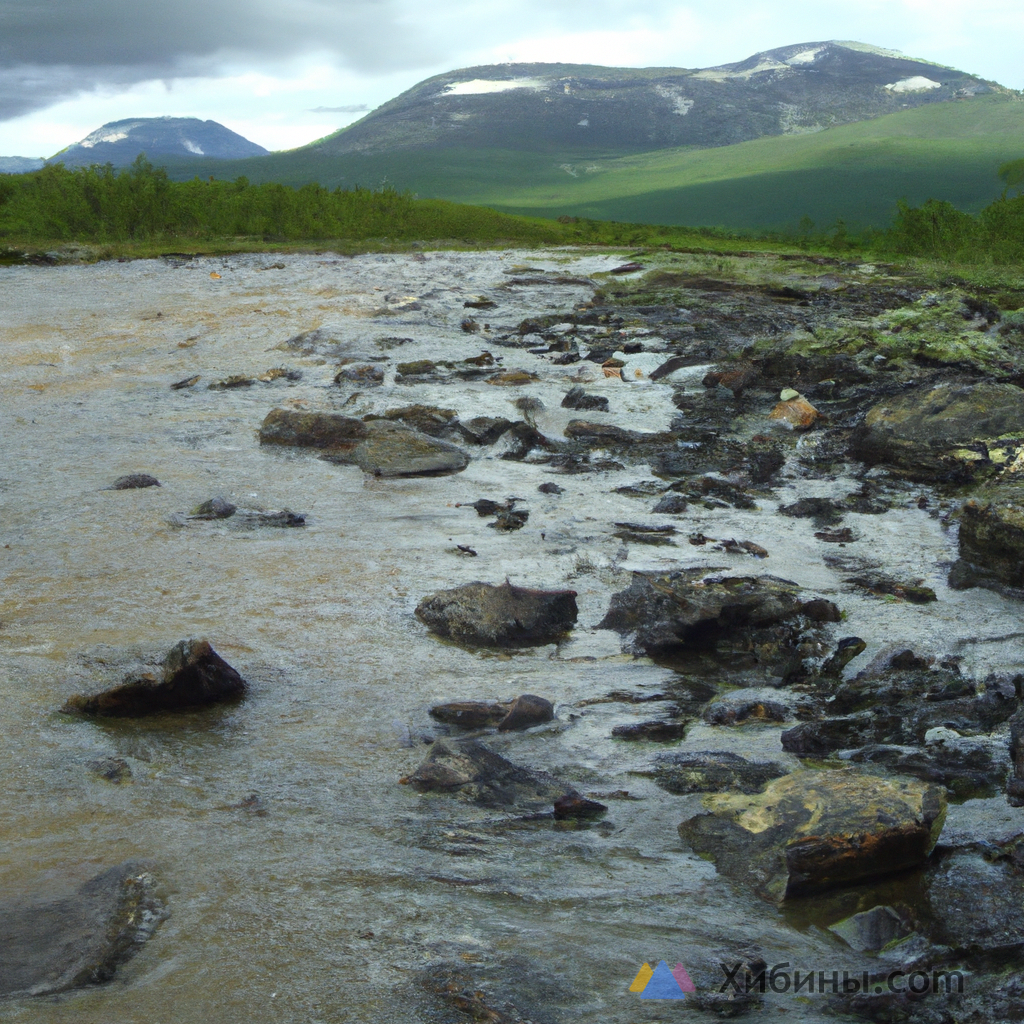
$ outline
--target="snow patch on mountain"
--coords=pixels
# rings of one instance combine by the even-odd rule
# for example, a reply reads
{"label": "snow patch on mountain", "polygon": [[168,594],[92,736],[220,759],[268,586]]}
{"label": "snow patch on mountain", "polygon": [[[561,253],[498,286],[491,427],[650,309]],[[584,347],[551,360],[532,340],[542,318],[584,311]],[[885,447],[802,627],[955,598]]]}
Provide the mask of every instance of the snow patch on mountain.
{"label": "snow patch on mountain", "polygon": [[543,79],[535,78],[522,78],[518,79],[499,80],[477,79],[447,85],[441,94],[446,96],[457,95],[477,95],[498,93],[518,89],[527,89],[535,91],[543,91],[550,88],[550,83]]}
{"label": "snow patch on mountain", "polygon": [[923,76],[913,76],[885,86],[886,89],[896,93],[920,92],[934,89],[941,88],[941,84]]}

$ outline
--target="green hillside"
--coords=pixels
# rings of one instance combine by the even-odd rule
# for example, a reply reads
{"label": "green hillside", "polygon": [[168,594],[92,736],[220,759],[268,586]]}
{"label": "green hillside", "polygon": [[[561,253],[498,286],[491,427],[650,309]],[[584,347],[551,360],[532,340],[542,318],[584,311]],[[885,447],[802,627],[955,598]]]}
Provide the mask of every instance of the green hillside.
{"label": "green hillside", "polygon": [[1024,156],[1024,100],[1004,93],[933,104],[811,134],[768,137],[725,147],[670,149],[638,154],[577,150],[554,154],[480,149],[417,150],[367,156],[349,154],[330,157],[310,147],[251,160],[168,163],[169,172],[180,179],[198,174],[293,184],[318,181],[327,187],[376,186],[385,180],[399,190],[545,217],[567,215],[623,221],[747,229],[794,226],[806,215],[823,227],[843,218],[851,227],[887,226],[901,197],[916,205],[931,197],[945,199],[962,209],[976,213],[1002,191],[996,172],[999,164]]}

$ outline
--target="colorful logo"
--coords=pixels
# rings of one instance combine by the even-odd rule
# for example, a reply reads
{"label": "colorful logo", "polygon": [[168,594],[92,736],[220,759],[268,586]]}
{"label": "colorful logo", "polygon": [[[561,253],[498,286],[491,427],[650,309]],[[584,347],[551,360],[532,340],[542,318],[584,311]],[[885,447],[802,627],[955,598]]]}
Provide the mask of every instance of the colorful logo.
{"label": "colorful logo", "polygon": [[678,963],[674,969],[670,969],[663,959],[653,971],[649,964],[644,963],[629,988],[629,992],[639,993],[641,999],[669,1000],[682,1000],[686,998],[686,994],[695,992],[695,987],[683,965]]}

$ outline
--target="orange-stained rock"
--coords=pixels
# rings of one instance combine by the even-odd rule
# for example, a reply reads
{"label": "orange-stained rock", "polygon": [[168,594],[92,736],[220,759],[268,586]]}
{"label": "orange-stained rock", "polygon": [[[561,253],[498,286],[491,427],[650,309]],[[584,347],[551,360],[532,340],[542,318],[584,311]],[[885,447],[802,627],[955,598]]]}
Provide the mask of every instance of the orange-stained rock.
{"label": "orange-stained rock", "polygon": [[790,428],[801,431],[810,429],[823,415],[801,395],[792,398],[778,403],[769,414],[769,418],[789,426]]}

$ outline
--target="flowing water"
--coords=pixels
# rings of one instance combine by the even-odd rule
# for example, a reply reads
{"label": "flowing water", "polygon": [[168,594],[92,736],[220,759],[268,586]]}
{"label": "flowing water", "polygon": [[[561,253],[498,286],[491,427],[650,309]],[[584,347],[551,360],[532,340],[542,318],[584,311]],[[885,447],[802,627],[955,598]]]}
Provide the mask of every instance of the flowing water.
{"label": "flowing water", "polygon": [[[260,449],[255,432],[268,410],[281,405],[365,414],[415,402],[517,419],[512,402],[525,393],[543,401],[537,428],[557,437],[571,416],[559,399],[580,374],[611,399],[613,414],[588,416],[641,430],[664,430],[675,413],[666,384],[605,380],[594,363],[559,366],[488,339],[528,315],[566,310],[592,293],[584,284],[507,284],[516,263],[573,275],[603,274],[622,260],[615,255],[510,252],[157,260],[52,268],[0,267],[0,891],[5,897],[67,890],[105,867],[133,857],[150,861],[170,916],[112,983],[59,997],[4,1003],[0,1018],[28,1022],[405,1022],[469,1019],[429,996],[416,979],[431,965],[454,963],[502,990],[528,1019],[616,1022],[676,1019],[676,1004],[641,1003],[625,991],[641,962],[706,960],[757,944],[768,962],[859,969],[860,961],[812,925],[787,918],[724,880],[681,846],[675,826],[700,808],[700,797],[669,796],[637,773],[662,749],[610,740],[613,725],[650,718],[659,705],[577,704],[616,690],[660,693],[672,672],[622,655],[617,634],[592,629],[632,569],[698,564],[777,574],[840,603],[849,616],[840,629],[869,641],[859,665],[895,644],[934,654],[960,653],[971,675],[1016,665],[1019,618],[1013,603],[986,591],[950,592],[943,581],[956,541],[939,520],[911,504],[880,516],[847,517],[893,574],[921,576],[940,596],[930,607],[886,603],[842,589],[809,524],[757,512],[694,510],[676,518],[681,547],[623,547],[613,522],[650,519],[649,502],[614,491],[651,476],[647,466],[567,477],[478,448],[466,472],[436,479],[378,480],[303,452]],[[426,710],[440,700],[507,697],[524,691],[549,696],[559,711],[551,726],[486,742],[516,762],[547,770],[610,804],[605,822],[585,826],[526,820],[399,786],[438,731]],[[504,580],[579,591],[580,625],[569,642],[507,654],[469,652],[431,637],[412,614],[424,594],[475,579]],[[96,689],[137,656],[158,656],[186,636],[204,636],[252,685],[243,704],[193,715],[104,724],[57,713],[69,695]],[[399,384],[392,369],[378,388],[334,386],[335,360],[280,348],[287,339],[318,327],[338,341],[339,351],[397,361],[473,357],[485,349],[542,379],[516,390],[479,382]],[[246,509],[290,509],[308,516],[304,529],[174,519],[217,494]],[[682,749],[733,749],[785,762],[774,725],[730,730],[695,725]],[[524,497],[528,526],[503,536],[457,502]],[[698,531],[756,541],[771,552],[765,564],[686,545],[685,534]],[[206,384],[233,374],[256,375],[278,365],[303,371],[302,379],[216,392]],[[998,799],[954,807],[948,827],[986,821],[997,831],[1009,810]],[[464,301],[483,293],[496,298],[492,332],[463,333]],[[791,479],[778,492],[779,503],[809,494],[848,494],[852,481]],[[125,472],[152,472],[163,486],[122,492],[103,489]],[[798,1020],[820,1019],[816,1004],[768,993],[768,1001]],[[132,777],[117,786],[89,768],[109,755],[125,759]],[[170,383],[200,373],[195,387],[171,391]],[[561,496],[537,493],[547,479],[565,487]]]}

